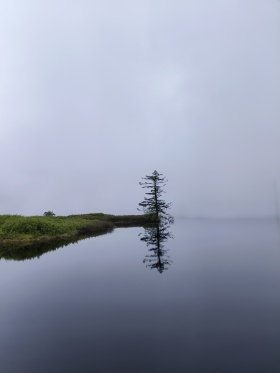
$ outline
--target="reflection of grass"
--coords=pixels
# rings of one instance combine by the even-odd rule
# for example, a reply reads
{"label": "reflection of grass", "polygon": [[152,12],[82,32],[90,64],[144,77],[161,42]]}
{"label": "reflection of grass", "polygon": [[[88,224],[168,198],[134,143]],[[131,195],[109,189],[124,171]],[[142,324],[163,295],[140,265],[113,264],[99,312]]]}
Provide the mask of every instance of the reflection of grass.
{"label": "reflection of grass", "polygon": [[19,261],[31,259],[38,258],[45,253],[50,251],[54,251],[70,244],[78,242],[80,240],[112,232],[113,229],[105,232],[88,235],[81,235],[75,239],[71,239],[64,237],[49,239],[45,241],[43,239],[23,242],[21,241],[16,243],[14,242],[7,243],[3,246],[0,245],[0,259],[2,258],[8,260],[15,260]]}
{"label": "reflection of grass", "polygon": [[133,215],[123,216],[107,215],[99,213],[97,214],[89,214],[65,216],[39,216],[25,217],[17,215],[0,215],[0,258],[13,259],[21,260],[40,256],[44,252],[57,249],[57,248],[77,241],[87,236],[94,236],[112,231],[114,227],[137,226],[141,226],[154,221],[154,217],[150,215]]}

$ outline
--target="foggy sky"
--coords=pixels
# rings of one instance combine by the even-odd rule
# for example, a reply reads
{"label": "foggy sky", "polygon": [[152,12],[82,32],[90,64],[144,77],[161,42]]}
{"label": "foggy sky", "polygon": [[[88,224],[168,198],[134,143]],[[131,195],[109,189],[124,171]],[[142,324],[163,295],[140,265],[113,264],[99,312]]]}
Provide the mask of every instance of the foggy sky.
{"label": "foggy sky", "polygon": [[42,215],[44,211],[53,210],[57,215],[90,212],[121,214],[137,214],[137,204],[142,201],[145,192],[138,184],[142,177],[156,170],[168,177],[165,199],[173,202],[172,213],[176,216],[199,217],[220,217],[275,216],[275,184],[280,198],[280,3],[276,0],[137,0],[103,1],[81,0],[1,0],[0,5],[0,160],[1,179],[0,192],[0,214]]}

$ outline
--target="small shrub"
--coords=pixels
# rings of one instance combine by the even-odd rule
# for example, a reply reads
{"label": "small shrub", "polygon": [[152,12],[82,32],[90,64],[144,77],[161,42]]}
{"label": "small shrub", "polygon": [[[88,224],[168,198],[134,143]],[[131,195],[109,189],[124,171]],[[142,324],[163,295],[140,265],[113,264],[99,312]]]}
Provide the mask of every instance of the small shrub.
{"label": "small shrub", "polygon": [[55,216],[55,213],[52,211],[46,211],[45,213],[44,211],[44,216]]}

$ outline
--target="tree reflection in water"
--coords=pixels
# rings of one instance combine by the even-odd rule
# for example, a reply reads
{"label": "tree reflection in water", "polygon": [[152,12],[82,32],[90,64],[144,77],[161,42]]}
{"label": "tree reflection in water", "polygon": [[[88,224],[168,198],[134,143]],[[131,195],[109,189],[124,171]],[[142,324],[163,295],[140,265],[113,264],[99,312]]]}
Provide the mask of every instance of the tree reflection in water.
{"label": "tree reflection in water", "polygon": [[145,228],[145,232],[138,235],[141,236],[140,240],[146,242],[147,246],[152,246],[148,249],[150,254],[145,257],[142,263],[146,263],[146,267],[148,267],[151,269],[157,269],[159,273],[162,273],[165,269],[166,271],[171,264],[173,262],[167,254],[168,250],[164,249],[164,245],[168,240],[170,238],[175,238],[169,230],[170,226],[174,223],[174,218],[170,215],[162,217],[159,224],[151,226]]}

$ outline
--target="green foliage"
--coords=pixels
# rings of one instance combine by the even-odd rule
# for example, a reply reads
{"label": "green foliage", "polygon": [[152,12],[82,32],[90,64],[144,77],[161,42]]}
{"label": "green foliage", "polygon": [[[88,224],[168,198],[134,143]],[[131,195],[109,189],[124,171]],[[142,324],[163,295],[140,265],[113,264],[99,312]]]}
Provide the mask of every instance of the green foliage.
{"label": "green foliage", "polygon": [[45,213],[44,211],[44,216],[55,216],[55,213],[52,211],[46,211]]}
{"label": "green foliage", "polygon": [[0,239],[15,239],[21,236],[27,236],[27,238],[37,237],[47,235],[53,236],[65,234],[69,234],[72,236],[78,233],[78,230],[85,226],[85,221],[80,219],[69,219],[69,220],[57,218],[49,217],[43,217],[35,216],[31,217],[15,216],[11,216],[2,223],[0,227]]}
{"label": "green foliage", "polygon": [[129,215],[125,216],[109,215],[98,213],[96,214],[86,214],[66,216],[36,216],[26,217],[18,215],[0,215],[0,258],[22,260],[34,257],[38,257],[46,252],[68,244],[81,239],[107,233],[113,231],[114,227],[120,227],[143,226],[147,224],[155,222],[155,215]]}
{"label": "green foliage", "polygon": [[6,221],[6,220],[20,216],[18,215],[0,215],[0,227],[1,229],[1,225],[5,223]]}

